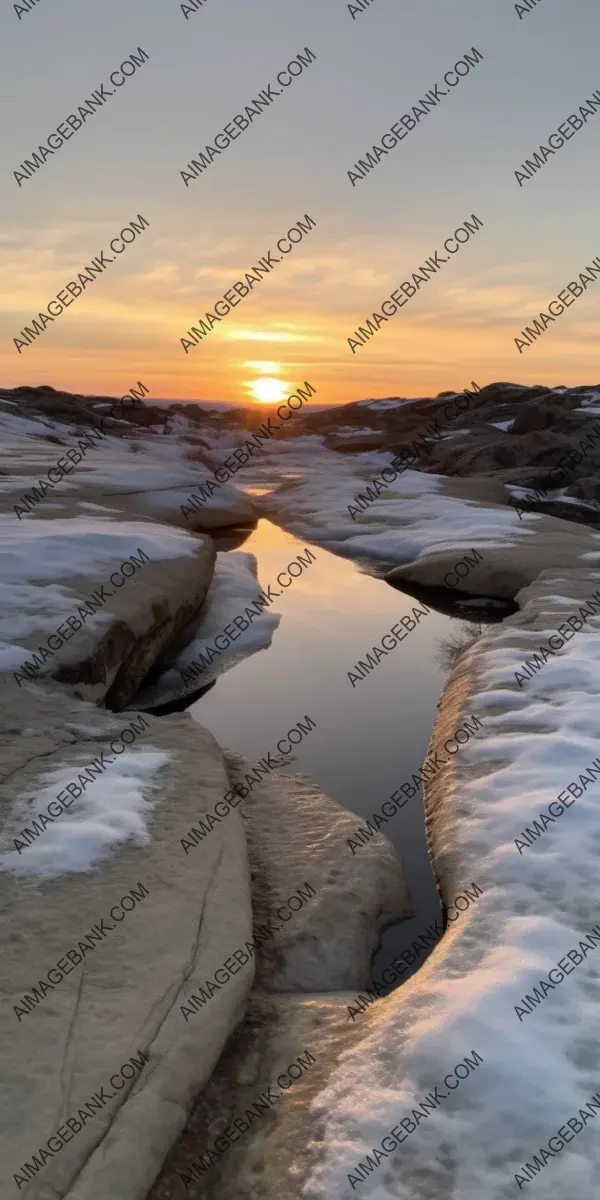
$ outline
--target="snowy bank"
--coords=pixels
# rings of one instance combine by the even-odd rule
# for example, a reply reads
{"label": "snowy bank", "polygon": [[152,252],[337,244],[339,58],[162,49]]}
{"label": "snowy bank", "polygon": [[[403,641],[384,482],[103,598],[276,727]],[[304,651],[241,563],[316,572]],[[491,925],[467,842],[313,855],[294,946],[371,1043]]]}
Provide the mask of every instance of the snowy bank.
{"label": "snowy bank", "polygon": [[[453,924],[415,977],[362,1015],[356,1046],[346,1052],[312,1108],[320,1133],[310,1147],[313,1169],[302,1194],[311,1200],[337,1195],[342,1200],[356,1193],[382,1200],[505,1200],[537,1177],[532,1155],[543,1164],[542,1194],[546,1200],[561,1200],[567,1188],[583,1200],[595,1200],[600,1163],[600,1139],[589,1129],[565,1148],[540,1154],[558,1128],[577,1115],[598,1088],[597,1020],[600,910],[598,801],[600,785],[589,768],[599,754],[597,704],[600,663],[600,617],[591,614],[563,648],[519,682],[520,668],[569,614],[577,614],[600,585],[600,573],[582,565],[579,570],[546,573],[519,596],[522,611],[487,632],[459,662],[447,686],[430,754],[466,713],[477,713],[485,727],[426,787],[429,842],[435,871],[446,903],[465,885],[476,879],[484,894]],[[451,1072],[474,1050],[483,1060],[458,1086]],[[416,1119],[412,1111],[437,1084],[446,1097]],[[523,832],[538,819],[537,829],[523,848]],[[545,829],[540,813],[551,813]],[[394,1146],[393,1127],[403,1144]]]}

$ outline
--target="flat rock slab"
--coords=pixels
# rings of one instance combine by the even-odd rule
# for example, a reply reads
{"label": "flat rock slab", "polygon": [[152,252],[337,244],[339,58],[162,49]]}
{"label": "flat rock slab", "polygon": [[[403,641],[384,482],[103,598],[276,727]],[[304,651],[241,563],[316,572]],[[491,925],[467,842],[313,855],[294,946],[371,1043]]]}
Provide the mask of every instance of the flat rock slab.
{"label": "flat rock slab", "polygon": [[[473,534],[463,541],[456,538],[451,549],[426,551],[411,563],[396,567],[384,576],[389,582],[402,586],[403,582],[422,588],[450,588],[455,592],[501,599],[514,599],[520,590],[531,584],[544,571],[553,567],[571,569],[579,566],[583,569],[600,561],[600,536],[589,528],[544,515],[524,512],[520,528],[508,534],[504,545],[490,545],[484,534],[478,536],[475,525]],[[473,549],[479,553],[481,560],[469,568],[466,556],[473,560]],[[456,570],[457,563],[463,564]]]}
{"label": "flat rock slab", "polygon": [[349,1050],[357,1039],[357,1030],[348,1023],[347,1008],[352,994],[274,995],[257,991],[252,994],[244,1021],[229,1041],[216,1070],[199,1099],[186,1129],[146,1200],[253,1200],[276,1196],[280,1200],[298,1200],[310,1166],[305,1151],[314,1134],[316,1120],[311,1108],[318,1093],[324,1088],[342,1050]]}
{"label": "flat rock slab", "polygon": [[[214,738],[184,714],[158,720],[144,715],[148,727],[136,742],[61,815],[18,855],[13,840],[25,804],[27,826],[32,824],[48,774],[63,769],[74,777],[111,745],[135,714],[115,716],[76,699],[59,686],[32,684],[3,717],[3,777],[0,802],[4,818],[0,864],[0,937],[4,975],[0,1021],[0,1053],[3,1065],[0,1159],[0,1195],[39,1200],[143,1200],[194,1099],[210,1075],[225,1042],[242,1017],[254,970],[253,955],[225,980],[217,971],[251,937],[252,923],[245,838],[241,817],[234,811],[192,858],[183,854],[179,839],[202,811],[213,808],[230,786],[222,757]],[[222,983],[187,1018],[182,1010],[216,972]],[[131,797],[141,759],[153,768],[142,783],[137,815]],[[53,838],[52,854],[43,859],[43,840]],[[130,814],[131,830],[118,825]],[[105,839],[99,857],[90,851]],[[15,741],[15,725],[26,735]]]}
{"label": "flat rock slab", "polygon": [[28,680],[40,680],[45,674],[75,686],[80,694],[118,708],[131,699],[162,648],[198,613],[214,572],[215,550],[210,537],[187,534],[164,525],[97,517],[43,520],[32,517],[21,523],[11,515],[0,516],[0,565],[5,593],[5,609],[0,618],[2,666],[12,668],[11,689],[17,694]]}
{"label": "flat rock slab", "polygon": [[[307,778],[274,773],[257,783],[239,805],[245,824],[253,876],[261,881],[253,900],[255,922],[273,921],[274,937],[263,945],[257,960],[256,988],[266,992],[330,992],[363,987],[369,979],[371,962],[383,927],[413,917],[414,911],[402,860],[389,840],[377,832],[358,855],[352,855],[346,843],[361,818],[341,806]],[[250,765],[237,755],[225,754],[231,782],[242,783]],[[309,882],[316,894],[304,904],[293,898],[291,908],[285,903]]]}
{"label": "flat rock slab", "polygon": [[[357,1044],[367,1027],[349,1022],[348,1006],[369,980],[371,961],[383,927],[414,915],[401,858],[384,834],[375,834],[358,857],[349,852],[346,838],[355,831],[357,816],[344,809],[305,777],[274,773],[254,785],[238,806],[245,825],[252,878],[254,929],[268,927],[272,932],[256,952],[256,976],[244,1021],[229,1040],[207,1086],[197,1100],[185,1130],[165,1164],[147,1200],[255,1200],[256,1196],[296,1200],[311,1165],[306,1152],[318,1126],[310,1106],[335,1069],[339,1054]],[[231,783],[242,783],[252,764],[229,752],[225,755]]]}

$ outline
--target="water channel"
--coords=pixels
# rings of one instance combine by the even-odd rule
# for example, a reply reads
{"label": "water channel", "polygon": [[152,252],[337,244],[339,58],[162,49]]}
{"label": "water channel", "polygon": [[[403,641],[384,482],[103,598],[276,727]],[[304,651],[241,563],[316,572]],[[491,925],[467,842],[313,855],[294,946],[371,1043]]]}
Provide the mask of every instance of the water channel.
{"label": "water channel", "polygon": [[[294,537],[263,518],[240,548],[257,556],[260,588],[276,584],[277,575],[309,545],[316,558],[271,607],[282,614],[270,647],[251,655],[224,674],[190,706],[190,714],[213,733],[219,743],[255,761],[276,748],[277,741],[308,714],[317,725],[295,750],[295,760],[282,772],[306,775],[341,805],[367,819],[405,781],[418,771],[425,757],[446,672],[437,660],[439,639],[456,629],[456,621],[433,611],[364,678],[353,687],[347,674],[405,614],[410,615],[418,601],[361,570],[352,562]],[[381,829],[399,850],[407,874],[416,916],[385,931],[373,965],[374,978],[440,914],[439,902],[426,850],[422,801],[419,793]],[[417,969],[428,954],[423,953],[413,969]]]}

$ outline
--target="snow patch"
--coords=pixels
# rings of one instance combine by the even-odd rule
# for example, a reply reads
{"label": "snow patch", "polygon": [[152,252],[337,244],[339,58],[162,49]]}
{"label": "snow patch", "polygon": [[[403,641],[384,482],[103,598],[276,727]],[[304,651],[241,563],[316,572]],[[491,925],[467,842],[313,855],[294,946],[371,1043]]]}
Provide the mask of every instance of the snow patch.
{"label": "snow patch", "polygon": [[154,683],[143,685],[129,706],[136,709],[157,707],[186,692],[203,686],[249,654],[268,647],[271,643],[273,633],[279,623],[280,616],[264,609],[235,640],[218,653],[211,664],[194,675],[194,680],[185,681],[182,676],[202,654],[208,659],[207,650],[215,645],[215,638],[239,615],[244,616],[245,609],[259,596],[261,589],[257,577],[257,559],[252,553],[240,551],[217,553],[214,574],[203,607],[200,623],[192,640],[178,655],[173,665],[166,669]]}
{"label": "snow patch", "polygon": [[[116,762],[107,764],[105,773],[88,784],[81,797],[36,836],[36,840],[20,852],[16,849],[0,852],[0,868],[14,875],[53,878],[66,874],[86,872],[109,856],[117,847],[130,840],[140,847],[150,842],[148,822],[157,801],[156,793],[159,783],[156,774],[171,759],[168,753],[148,747],[141,750],[123,752]],[[19,838],[20,831],[33,823],[40,813],[47,814],[47,805],[77,777],[77,765],[69,764],[40,775],[36,787],[18,796],[3,832],[3,837]]]}
{"label": "snow patch", "polygon": [[[19,644],[19,640],[34,634],[53,631],[80,604],[80,596],[63,583],[54,582],[57,576],[64,580],[73,577],[89,579],[89,594],[104,583],[109,588],[109,574],[115,572],[124,561],[141,549],[147,554],[150,562],[165,561],[181,555],[193,555],[197,546],[196,538],[184,531],[157,524],[86,517],[38,519],[32,518],[20,523],[13,515],[0,515],[0,669],[11,669],[18,666],[31,652]],[[106,609],[89,616],[86,626],[96,628],[112,618]]]}

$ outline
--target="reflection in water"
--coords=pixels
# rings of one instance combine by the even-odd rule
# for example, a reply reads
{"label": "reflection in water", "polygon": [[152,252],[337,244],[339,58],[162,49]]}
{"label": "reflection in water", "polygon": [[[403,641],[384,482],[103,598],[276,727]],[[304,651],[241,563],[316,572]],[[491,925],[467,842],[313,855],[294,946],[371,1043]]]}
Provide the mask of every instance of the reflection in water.
{"label": "reflection in water", "polygon": [[[414,773],[418,773],[426,753],[445,674],[435,658],[436,638],[447,637],[454,623],[434,610],[364,678],[352,686],[347,674],[404,615],[411,616],[415,600],[369,574],[362,574],[350,560],[335,556],[320,547],[308,544],[316,560],[277,597],[272,608],[283,615],[269,648],[238,663],[193,705],[192,715],[212,731],[219,742],[254,761],[307,714],[318,724],[310,738],[296,749],[297,761],[283,772],[305,774],[344,807],[357,813],[357,828]],[[440,915],[439,901],[426,852],[422,806],[418,794],[381,829],[399,849],[408,876],[417,913],[416,918],[387,931],[373,969],[374,975]],[[273,581],[308,545],[269,522],[261,519],[242,546],[257,556],[260,586]],[[342,852],[353,853],[347,844]]]}
{"label": "reflection in water", "polygon": [[463,653],[470,649],[481,635],[485,627],[482,621],[474,621],[462,620],[456,629],[447,636],[437,640],[437,647],[436,658],[445,672],[450,673]]}
{"label": "reflection in water", "polygon": [[397,581],[386,577],[386,583],[414,597],[421,603],[429,605],[434,604],[437,611],[453,618],[463,618],[469,621],[484,621],[488,624],[498,623],[519,610],[518,602],[507,599],[499,599],[453,590],[449,587],[423,586],[405,580]]}

